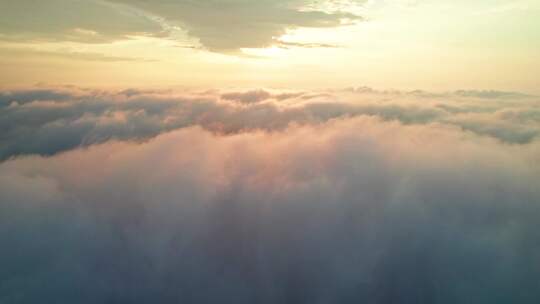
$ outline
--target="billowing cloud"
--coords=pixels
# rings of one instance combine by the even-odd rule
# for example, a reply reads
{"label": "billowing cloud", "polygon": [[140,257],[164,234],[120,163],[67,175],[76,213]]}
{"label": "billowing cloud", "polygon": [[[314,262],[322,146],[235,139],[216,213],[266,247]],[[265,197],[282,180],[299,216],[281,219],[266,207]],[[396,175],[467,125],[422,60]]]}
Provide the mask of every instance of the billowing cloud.
{"label": "billowing cloud", "polygon": [[231,91],[222,93],[220,97],[225,100],[233,101],[237,102],[241,104],[252,104],[257,103],[271,99],[279,101],[290,99],[292,99],[306,95],[305,92],[286,92],[272,93],[266,90],[260,89],[254,89],[256,90],[236,91]]}
{"label": "billowing cloud", "polygon": [[[533,304],[540,298],[540,248],[537,224],[540,213],[539,144],[507,145],[493,138],[462,131],[459,127],[442,124],[409,124],[372,117],[343,117],[334,121],[285,127],[277,132],[253,131],[224,136],[196,126],[170,132],[143,143],[114,141],[46,158],[35,156],[17,158],[0,163],[0,302],[15,303],[55,302],[62,303],[465,303],[473,299],[475,303],[507,302]],[[164,102],[153,108],[157,113],[170,106]]]}
{"label": "billowing cloud", "polygon": [[221,97],[222,99],[236,101],[240,103],[248,104],[255,103],[269,99],[271,97],[270,93],[264,90],[250,90],[252,91],[240,92],[230,92],[222,94]]}
{"label": "billowing cloud", "polygon": [[75,148],[104,142],[111,139],[124,140],[145,140],[172,130],[194,126],[200,126],[209,131],[220,134],[230,134],[260,130],[278,132],[293,124],[301,125],[320,124],[334,119],[361,116],[373,116],[389,121],[398,121],[404,124],[417,124],[421,125],[440,124],[459,127],[466,131],[493,138],[512,144],[525,144],[535,141],[540,134],[539,103],[536,97],[496,98],[465,97],[455,93],[440,94],[425,92],[381,92],[369,89],[322,92],[284,92],[273,90],[256,90],[189,92],[129,90],[119,91],[92,90],[76,88],[36,89],[0,92],[0,159],[27,154],[50,155]]}
{"label": "billowing cloud", "polygon": [[509,92],[493,90],[485,90],[481,91],[477,90],[459,90],[454,93],[457,95],[465,97],[490,98],[525,98],[530,97],[529,95],[517,92]]}

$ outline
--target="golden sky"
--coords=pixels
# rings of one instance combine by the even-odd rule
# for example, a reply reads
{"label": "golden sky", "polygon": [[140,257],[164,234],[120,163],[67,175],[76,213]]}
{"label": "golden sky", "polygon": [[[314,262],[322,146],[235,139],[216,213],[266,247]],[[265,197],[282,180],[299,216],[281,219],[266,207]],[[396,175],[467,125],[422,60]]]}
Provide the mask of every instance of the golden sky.
{"label": "golden sky", "polygon": [[445,90],[458,89],[489,89],[540,92],[540,2],[533,0],[482,0],[478,1],[406,0],[387,1],[373,0],[310,1],[306,0],[179,0],[175,1],[115,0],[57,0],[43,1],[21,0],[0,0],[0,86],[23,86],[37,83],[100,86],[272,87],[277,88],[322,88],[366,85],[381,88]]}

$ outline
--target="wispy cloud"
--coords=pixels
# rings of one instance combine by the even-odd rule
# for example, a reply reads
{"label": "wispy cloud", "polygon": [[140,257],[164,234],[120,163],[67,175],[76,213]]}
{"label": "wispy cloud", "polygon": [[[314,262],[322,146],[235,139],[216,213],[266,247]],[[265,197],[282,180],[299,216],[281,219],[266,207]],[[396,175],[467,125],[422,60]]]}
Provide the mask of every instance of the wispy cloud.
{"label": "wispy cloud", "polygon": [[143,58],[127,57],[108,55],[100,53],[63,50],[42,50],[25,47],[0,47],[0,54],[9,57],[26,58],[31,57],[36,58],[63,59],[67,60],[84,61],[109,62],[129,62],[133,61],[144,62],[153,61],[148,59]]}
{"label": "wispy cloud", "polygon": [[[183,29],[196,39],[207,49],[220,52],[238,52],[243,48],[258,48],[270,46],[276,42],[274,38],[285,34],[286,30],[301,27],[337,27],[349,22],[360,20],[359,16],[343,11],[326,11],[312,7],[306,10],[309,1],[296,0],[264,1],[240,1],[232,0],[217,2],[207,0],[197,1],[130,1],[116,0],[112,1],[82,0],[71,1],[55,0],[46,2],[22,0],[21,1],[0,3],[0,38],[18,41],[46,40],[71,41],[90,43],[128,39],[133,36],[152,36],[163,37],[168,36],[176,28]],[[314,46],[309,43],[304,46]]]}
{"label": "wispy cloud", "polygon": [[301,27],[336,27],[344,24],[345,20],[353,21],[360,20],[360,17],[351,13],[339,11],[327,12],[314,8],[307,10],[303,8],[310,2],[301,0],[257,1],[243,1],[229,0],[218,3],[208,0],[194,2],[190,1],[132,1],[114,0],[118,2],[128,4],[162,17],[167,21],[186,29],[190,35],[197,38],[204,46],[213,51],[228,52],[235,52],[242,48],[253,48],[268,47],[274,43],[274,38],[285,34],[286,30]]}
{"label": "wispy cloud", "polygon": [[0,1],[0,38],[17,41],[73,41],[87,43],[99,43],[125,39],[137,35],[162,36],[166,33],[158,23],[133,10],[126,6],[120,7],[107,1],[85,0],[74,0],[70,1],[60,0],[40,1],[23,0],[19,1]]}

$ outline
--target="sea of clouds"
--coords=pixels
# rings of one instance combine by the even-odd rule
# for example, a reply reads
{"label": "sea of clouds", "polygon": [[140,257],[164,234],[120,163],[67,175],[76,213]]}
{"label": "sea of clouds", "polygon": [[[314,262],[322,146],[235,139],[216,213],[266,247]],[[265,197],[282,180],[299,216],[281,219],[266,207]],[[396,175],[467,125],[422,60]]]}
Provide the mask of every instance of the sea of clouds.
{"label": "sea of clouds", "polygon": [[540,98],[519,93],[488,91],[423,92],[379,91],[364,87],[341,90],[301,91],[265,90],[101,90],[70,87],[38,87],[0,91],[0,303],[421,303],[538,303],[540,296]]}

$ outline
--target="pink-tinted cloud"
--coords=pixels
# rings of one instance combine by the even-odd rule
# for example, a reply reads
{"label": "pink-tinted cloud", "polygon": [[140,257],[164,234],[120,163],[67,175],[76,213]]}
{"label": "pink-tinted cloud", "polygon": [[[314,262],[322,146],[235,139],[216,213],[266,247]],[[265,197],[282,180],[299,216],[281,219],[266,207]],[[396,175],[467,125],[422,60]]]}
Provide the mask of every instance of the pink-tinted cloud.
{"label": "pink-tinted cloud", "polygon": [[81,293],[86,295],[83,302],[182,302],[215,303],[225,300],[237,303],[393,302],[426,303],[442,298],[460,302],[462,298],[474,293],[477,303],[490,303],[496,298],[532,304],[539,296],[536,287],[539,271],[536,225],[540,209],[538,141],[525,145],[508,145],[492,138],[465,132],[454,126],[435,123],[409,125],[372,117],[356,117],[286,128],[278,132],[254,131],[225,136],[194,126],[171,132],[142,143],[114,141],[45,158],[33,155],[0,163],[0,237],[4,249],[0,254],[3,266],[1,300],[18,298],[22,304],[42,298],[80,300]]}
{"label": "pink-tinted cloud", "polygon": [[140,141],[174,130],[194,126],[200,126],[215,133],[230,134],[260,130],[275,132],[283,130],[290,125],[316,125],[335,119],[363,116],[377,117],[390,121],[394,120],[407,124],[421,124],[426,125],[436,123],[459,127],[466,131],[497,139],[512,144],[526,144],[534,141],[540,133],[540,121],[537,117],[539,106],[537,97],[527,97],[516,93],[490,92],[486,98],[481,91],[474,95],[470,91],[465,97],[463,92],[441,94],[418,91],[408,92],[390,91],[382,92],[367,88],[350,90],[305,92],[266,90],[209,91],[205,92],[145,90],[104,91],[75,88],[63,88],[49,89],[39,88],[16,91],[4,91],[0,93],[0,126],[2,130],[0,159],[29,154],[51,155],[56,153],[107,141],[111,139]]}

